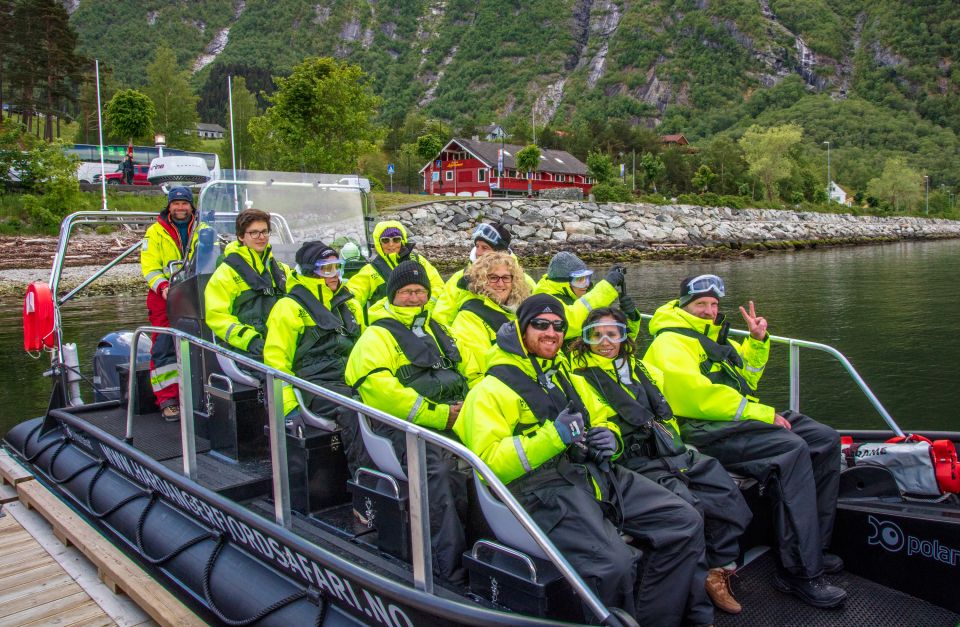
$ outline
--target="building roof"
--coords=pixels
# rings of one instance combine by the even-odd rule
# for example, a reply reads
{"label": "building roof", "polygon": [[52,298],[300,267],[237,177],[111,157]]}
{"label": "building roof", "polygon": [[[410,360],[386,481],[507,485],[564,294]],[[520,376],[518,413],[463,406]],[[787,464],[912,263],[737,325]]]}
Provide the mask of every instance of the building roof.
{"label": "building roof", "polygon": [[674,143],[682,145],[686,145],[690,144],[682,134],[672,134],[670,135],[665,135],[660,138],[662,143]]}
{"label": "building roof", "polygon": [[[541,148],[541,164],[537,171],[566,174],[587,175],[587,166],[572,155],[565,151]],[[500,142],[488,142],[469,139],[454,138],[446,144],[442,150],[447,150],[453,143],[458,145],[491,168],[496,168],[497,164],[498,151],[501,147]],[[527,146],[508,144],[503,144],[504,153],[503,164],[504,169],[516,169],[514,155]],[[420,171],[425,170],[431,163],[427,163]]]}
{"label": "building roof", "polygon": [[200,131],[214,132],[218,132],[222,133],[226,132],[226,129],[218,124],[212,123],[201,123],[196,123],[196,129]]}

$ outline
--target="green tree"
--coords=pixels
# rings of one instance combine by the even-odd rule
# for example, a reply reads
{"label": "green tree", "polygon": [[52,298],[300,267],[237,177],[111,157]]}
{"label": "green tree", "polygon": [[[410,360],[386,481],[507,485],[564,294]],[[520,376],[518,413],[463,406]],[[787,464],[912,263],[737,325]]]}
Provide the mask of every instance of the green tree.
{"label": "green tree", "polygon": [[137,140],[150,141],[151,137],[156,110],[152,101],[148,96],[141,92],[133,89],[127,89],[116,92],[106,106],[104,112],[110,135],[128,140],[131,145]]}
{"label": "green tree", "polygon": [[156,113],[153,123],[154,132],[164,134],[168,145],[172,147],[191,149],[196,148],[199,142],[195,132],[195,126],[199,120],[196,107],[198,100],[190,83],[189,74],[179,70],[174,52],[163,44],[157,50],[154,60],[147,67],[147,82],[142,91],[153,101]]}
{"label": "green tree", "polygon": [[793,123],[764,129],[756,124],[749,127],[738,142],[744,153],[744,157],[749,166],[749,172],[759,178],[765,189],[767,200],[773,201],[777,191],[777,182],[791,175],[793,162],[791,156],[791,150],[802,140],[803,128]]}
{"label": "green tree", "polygon": [[427,133],[416,138],[416,153],[422,160],[427,161],[435,159],[445,144],[441,138],[432,133]]}
{"label": "green tree", "polygon": [[536,171],[540,165],[541,151],[536,145],[530,144],[516,153],[515,160],[517,168],[526,174],[528,182],[528,196],[532,196],[532,172]]}
{"label": "green tree", "polygon": [[923,180],[919,172],[908,166],[902,157],[894,157],[886,160],[881,175],[867,182],[867,196],[874,198],[886,203],[890,208],[896,211],[904,210],[912,210],[917,207],[923,195]]}
{"label": "green tree", "polygon": [[271,105],[263,116],[251,120],[250,127],[255,149],[264,155],[268,166],[291,170],[326,172],[351,172],[355,170],[360,156],[372,151],[380,133],[374,121],[380,101],[373,93],[366,76],[359,66],[339,62],[329,57],[308,58],[297,66],[289,77],[276,79],[278,90],[270,99]]}
{"label": "green tree", "polygon": [[660,156],[647,152],[642,155],[639,164],[639,168],[642,174],[643,185],[644,189],[648,185],[652,185],[653,192],[657,194],[657,187],[656,182],[664,172],[666,167]]}
{"label": "green tree", "polygon": [[740,179],[747,167],[743,159],[743,153],[737,144],[727,136],[723,135],[713,138],[702,153],[702,163],[709,166],[712,172],[718,176],[716,191],[720,193],[735,193]]}
{"label": "green tree", "polygon": [[717,178],[717,176],[708,165],[704,164],[698,168],[691,181],[691,184],[701,193],[706,193]]}
{"label": "green tree", "polygon": [[[249,129],[250,121],[258,115],[256,96],[247,90],[245,77],[240,76],[232,77],[233,123],[232,136],[237,158],[237,168],[252,168],[258,166],[253,148],[253,140]],[[220,152],[223,167],[232,167],[233,162],[231,145],[229,136],[224,139],[221,145]],[[230,119],[228,111],[227,122],[229,126]]]}
{"label": "green tree", "polygon": [[590,152],[587,157],[586,162],[588,173],[598,184],[604,184],[615,178],[615,172],[613,162],[609,155],[598,152]]}

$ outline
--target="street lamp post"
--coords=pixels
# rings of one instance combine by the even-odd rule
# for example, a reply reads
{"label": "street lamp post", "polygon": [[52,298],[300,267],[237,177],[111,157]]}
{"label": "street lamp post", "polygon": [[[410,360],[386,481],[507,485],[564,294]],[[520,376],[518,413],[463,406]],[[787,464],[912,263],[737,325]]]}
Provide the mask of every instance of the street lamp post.
{"label": "street lamp post", "polygon": [[825,141],[823,142],[827,147],[827,185],[826,189],[827,197],[827,203],[829,204],[831,200],[831,186],[830,163],[830,141]]}
{"label": "street lamp post", "polygon": [[929,214],[929,176],[924,174],[925,188],[925,214]]}

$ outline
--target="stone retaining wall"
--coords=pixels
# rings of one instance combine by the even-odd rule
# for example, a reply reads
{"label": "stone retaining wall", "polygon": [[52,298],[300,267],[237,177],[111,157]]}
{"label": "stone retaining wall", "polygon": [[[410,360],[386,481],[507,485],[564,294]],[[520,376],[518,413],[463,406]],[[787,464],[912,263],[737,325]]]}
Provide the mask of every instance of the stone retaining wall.
{"label": "stone retaining wall", "polygon": [[715,208],[684,205],[614,204],[550,200],[470,200],[432,202],[388,213],[384,218],[399,220],[407,226],[421,249],[439,252],[452,248],[468,249],[473,228],[478,221],[500,221],[509,224],[514,237],[513,249],[522,254],[531,254],[571,247],[583,250],[624,248],[639,249],[661,246],[700,247],[722,245],[738,245],[768,242],[863,241],[960,237],[960,221],[911,217],[886,217],[774,210]]}

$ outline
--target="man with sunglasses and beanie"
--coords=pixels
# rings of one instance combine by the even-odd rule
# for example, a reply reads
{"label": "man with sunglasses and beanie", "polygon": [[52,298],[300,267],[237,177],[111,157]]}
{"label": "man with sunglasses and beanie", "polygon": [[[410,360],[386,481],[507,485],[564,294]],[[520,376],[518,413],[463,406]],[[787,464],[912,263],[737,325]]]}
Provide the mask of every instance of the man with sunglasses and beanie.
{"label": "man with sunglasses and beanie", "polygon": [[[386,297],[372,304],[368,312],[369,324],[357,342],[348,361],[345,374],[346,383],[354,388],[366,404],[402,419],[453,436],[450,431],[457,420],[467,391],[466,365],[456,343],[443,326],[432,319],[428,304],[432,287],[427,269],[417,261],[405,260],[394,268],[385,284]],[[456,470],[456,460],[450,452],[427,444],[426,451],[428,492],[430,496],[430,524],[434,572],[444,580],[458,585],[466,583],[466,574],[461,563],[461,555],[466,547],[463,522],[466,516],[466,477]],[[401,463],[406,464],[405,434],[371,419],[373,430],[389,438]]]}
{"label": "man with sunglasses and beanie", "polygon": [[[473,233],[472,238],[474,245],[469,254],[469,262],[466,268],[457,271],[446,282],[444,292],[438,299],[433,311],[434,319],[447,326],[451,326],[457,316],[461,306],[467,301],[474,297],[465,278],[465,274],[468,268],[479,259],[491,252],[501,252],[513,256],[510,246],[512,239],[512,235],[504,224],[497,222],[478,224]],[[523,272],[523,277],[531,293],[537,285],[528,274]]]}
{"label": "man with sunglasses and beanie", "polygon": [[389,220],[378,223],[374,228],[373,237],[376,254],[370,261],[348,280],[347,287],[353,294],[360,306],[368,310],[386,295],[386,284],[392,271],[400,263],[406,260],[411,260],[421,265],[427,273],[431,288],[430,308],[444,291],[444,283],[439,273],[425,257],[413,252],[414,244],[408,241],[408,235],[406,229],[399,221]]}
{"label": "man with sunglasses and beanie", "polygon": [[[279,299],[271,311],[266,323],[267,331],[263,353],[265,364],[286,373],[294,375],[347,397],[353,397],[353,391],[344,381],[345,368],[352,349],[362,330],[362,311],[342,281],[343,261],[335,250],[321,241],[309,241],[304,243],[296,253],[297,268],[287,280],[287,295]],[[313,413],[334,419],[341,427],[350,474],[354,476],[356,468],[371,464],[359,436],[356,414],[330,401],[301,391],[303,399]],[[299,405],[292,386],[283,384],[283,408],[288,422],[294,424],[301,422]]]}
{"label": "man with sunglasses and beanie", "polygon": [[275,302],[286,293],[286,282],[291,268],[273,258],[270,244],[271,214],[252,208],[246,208],[237,215],[235,228],[237,240],[225,246],[223,261],[212,274],[204,292],[204,314],[206,322],[217,338],[228,346],[258,360],[263,360],[267,318]]}
{"label": "man with sunglasses and beanie", "polygon": [[659,307],[649,325],[654,338],[643,359],[663,371],[663,393],[681,423],[682,438],[703,453],[714,457],[729,471],[757,479],[772,505],[780,568],[772,583],[781,591],[792,593],[814,607],[836,607],[845,601],[846,591],[830,584],[822,575],[843,570],[842,559],[825,551],[831,540],[839,485],[839,436],[835,430],[795,411],[777,413],[773,407],[760,402],[756,390],[768,359],[770,344],[766,319],[756,314],[754,302],[739,308],[750,334],[742,343],[728,338],[729,325],[719,311],[719,302],[725,295],[724,281],[714,274],[686,278],[681,282],[679,298]]}
{"label": "man with sunglasses and beanie", "polygon": [[[691,586],[704,587],[705,573],[703,523],[695,509],[667,489],[611,461],[621,450],[617,425],[589,415],[560,354],[567,326],[565,305],[549,294],[536,294],[526,299],[517,310],[517,319],[502,325],[489,355],[487,374],[470,392],[454,429],[463,442],[492,468],[605,605],[626,610],[642,625],[671,626],[712,621],[712,615],[700,617],[686,615]],[[644,546],[644,556],[629,544],[627,535]]]}
{"label": "man with sunglasses and beanie", "polygon": [[[169,264],[174,261],[187,261],[192,259],[196,250],[200,231],[209,227],[197,220],[192,191],[185,187],[173,187],[168,191],[166,208],[160,212],[155,223],[147,229],[142,243],[140,256],[142,273],[149,286],[147,297],[148,320],[152,326],[169,327],[170,323],[167,313],[167,298],[171,277]],[[152,334],[150,374],[151,385],[163,418],[168,421],[175,421],[180,419],[179,403],[178,366],[172,336],[164,334]]]}

